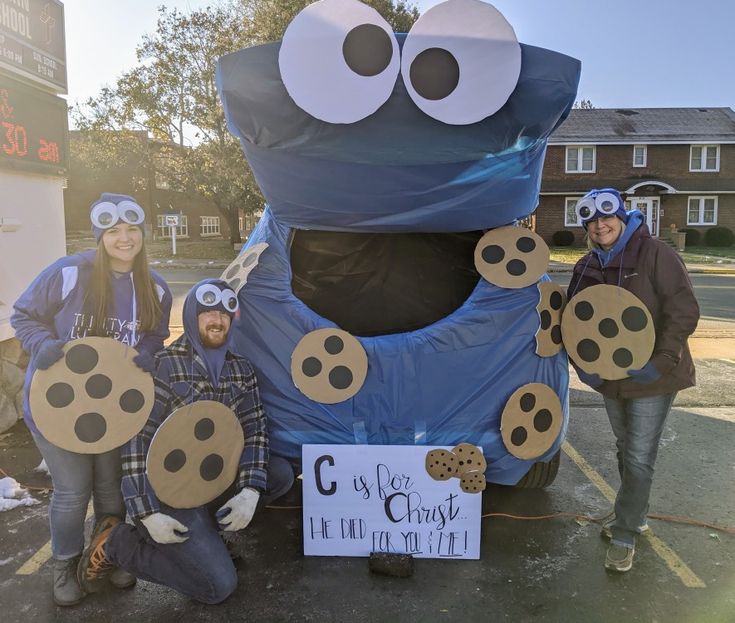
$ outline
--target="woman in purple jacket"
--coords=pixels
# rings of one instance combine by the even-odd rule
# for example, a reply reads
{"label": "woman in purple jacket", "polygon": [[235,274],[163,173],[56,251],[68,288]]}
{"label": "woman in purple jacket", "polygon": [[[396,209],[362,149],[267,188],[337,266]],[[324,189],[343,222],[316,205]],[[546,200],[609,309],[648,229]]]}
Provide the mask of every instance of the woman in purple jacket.
{"label": "woman in purple jacket", "polygon": [[637,535],[648,529],[646,518],[655,462],[663,427],[677,392],[695,384],[695,370],[686,340],[697,327],[699,308],[686,269],[680,257],[669,245],[651,236],[640,211],[626,213],[621,195],[614,189],[591,190],[577,203],[577,214],[587,232],[589,252],[576,264],[568,291],[569,298],[586,287],[599,284],[619,286],[631,292],[646,305],[652,316],[656,336],[653,354],[643,368],[628,370],[628,378],[607,382],[595,374],[588,374],[577,368],[579,379],[603,395],[608,416],[617,441],[617,456],[621,483],[612,512],[604,520],[602,533],[612,539],[606,557],[605,568],[620,572],[628,571],[632,566]]}
{"label": "woman in purple jacket", "polygon": [[[41,435],[34,423],[29,404],[29,387],[35,370],[48,368],[63,356],[62,348],[66,342],[89,335],[110,337],[136,348],[135,364],[147,372],[154,372],[153,357],[169,334],[168,327],[172,298],[165,281],[158,275],[149,271],[143,237],[144,212],[131,196],[104,193],[91,206],[92,229],[98,244],[97,248],[59,259],[41,273],[15,303],[11,323],[30,359],[24,386],[24,418],[49,469],[54,487],[49,513],[54,571],[53,597],[57,605],[68,606],[78,603],[85,596],[76,579],[75,570],[84,545],[84,522],[89,499],[93,495],[95,518],[113,514],[124,520],[125,509],[121,493],[121,463],[119,449],[100,454],[79,454],[56,447]],[[136,582],[133,576],[119,570],[111,576],[111,583],[125,589]]]}

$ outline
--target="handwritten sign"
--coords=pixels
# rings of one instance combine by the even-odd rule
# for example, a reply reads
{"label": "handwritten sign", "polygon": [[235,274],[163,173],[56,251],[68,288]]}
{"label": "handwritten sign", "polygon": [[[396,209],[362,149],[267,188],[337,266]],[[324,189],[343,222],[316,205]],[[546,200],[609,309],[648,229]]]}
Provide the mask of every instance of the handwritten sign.
{"label": "handwritten sign", "polygon": [[369,556],[371,552],[409,554],[421,558],[479,559],[480,539],[481,495],[462,492],[457,477],[442,482],[433,480],[425,470],[426,452],[436,448],[423,446],[389,446],[303,445],[303,496],[304,554],[318,556]]}

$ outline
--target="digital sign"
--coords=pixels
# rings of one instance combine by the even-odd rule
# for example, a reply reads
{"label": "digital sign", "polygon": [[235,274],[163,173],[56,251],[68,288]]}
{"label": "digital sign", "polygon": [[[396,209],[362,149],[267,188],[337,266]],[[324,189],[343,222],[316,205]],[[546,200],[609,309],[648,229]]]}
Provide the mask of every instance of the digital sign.
{"label": "digital sign", "polygon": [[67,93],[64,17],[64,8],[59,0],[0,0],[0,66],[13,73],[42,84],[60,93]]}
{"label": "digital sign", "polygon": [[65,100],[24,85],[0,74],[0,167],[5,168],[23,169],[59,175],[63,174],[68,165],[68,151],[67,142],[68,130],[67,107]]}

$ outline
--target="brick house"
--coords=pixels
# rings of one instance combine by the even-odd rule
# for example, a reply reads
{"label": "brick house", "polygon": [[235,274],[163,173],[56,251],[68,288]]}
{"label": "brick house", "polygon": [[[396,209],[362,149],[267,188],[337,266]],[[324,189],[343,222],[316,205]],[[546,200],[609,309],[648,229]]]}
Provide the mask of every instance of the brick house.
{"label": "brick house", "polygon": [[550,138],[543,172],[539,206],[533,218],[534,229],[550,244],[555,231],[568,230],[575,234],[575,244],[583,244],[584,230],[577,221],[574,208],[577,200],[591,188],[614,187],[624,194],[629,209],[637,208],[646,214],[648,225],[654,236],[666,237],[672,229],[694,229],[703,233],[712,226],[723,226],[735,231],[735,112],[729,108],[640,108],[636,109],[575,109]]}
{"label": "brick house", "polygon": [[[174,212],[182,214],[181,224],[177,231],[177,238],[194,240],[211,239],[229,239],[230,231],[227,221],[211,200],[205,197],[175,191],[162,175],[133,161],[122,162],[106,171],[89,171],[73,154],[76,142],[84,139],[83,132],[71,131],[68,136],[72,155],[68,172],[67,186],[64,191],[65,221],[67,231],[90,231],[89,206],[103,191],[133,195],[145,210],[153,239],[170,239],[170,228],[164,225],[164,214]],[[239,222],[240,235],[245,239],[257,222],[259,215],[240,213]],[[152,145],[145,132],[140,132],[140,140]]]}

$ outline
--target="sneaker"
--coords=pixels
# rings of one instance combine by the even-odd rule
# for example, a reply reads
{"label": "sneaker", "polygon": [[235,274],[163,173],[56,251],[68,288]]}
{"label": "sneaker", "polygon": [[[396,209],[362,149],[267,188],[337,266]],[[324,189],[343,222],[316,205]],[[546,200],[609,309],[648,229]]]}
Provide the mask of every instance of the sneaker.
{"label": "sneaker", "polygon": [[80,556],[67,560],[53,560],[53,600],[56,605],[66,607],[75,605],[81,602],[85,595],[78,582],[76,575],[76,571]]}
{"label": "sneaker", "polygon": [[119,567],[115,567],[109,575],[109,581],[116,589],[128,589],[133,587],[137,582],[137,578],[132,574]]}
{"label": "sneaker", "polygon": [[[612,536],[612,526],[615,521],[616,517],[614,511],[598,520],[602,524],[601,531],[602,536],[611,540]],[[650,527],[647,522],[637,528],[641,534],[642,533],[649,531]]]}
{"label": "sneaker", "polygon": [[628,572],[632,567],[635,548],[630,546],[619,545],[614,543],[608,548],[604,565],[606,569],[619,572]]}
{"label": "sneaker", "polygon": [[104,546],[114,527],[120,523],[120,519],[114,516],[104,516],[97,524],[92,534],[89,545],[83,552],[77,568],[77,578],[82,589],[88,593],[97,592],[102,586],[104,581],[114,568],[113,563],[105,556]]}

